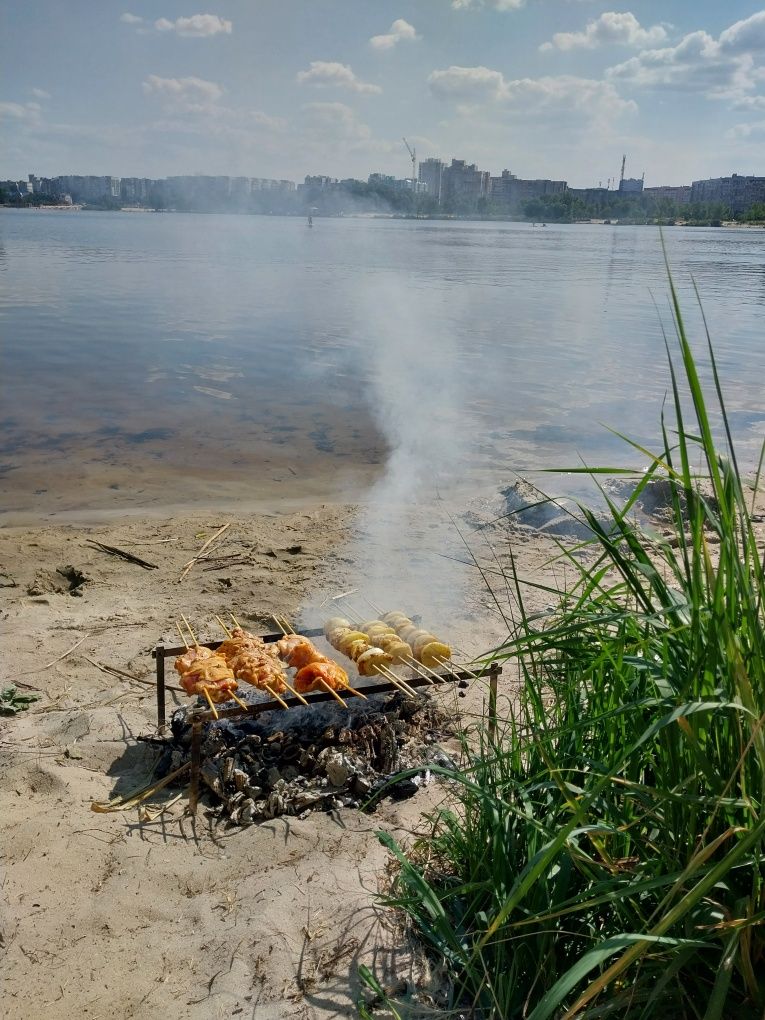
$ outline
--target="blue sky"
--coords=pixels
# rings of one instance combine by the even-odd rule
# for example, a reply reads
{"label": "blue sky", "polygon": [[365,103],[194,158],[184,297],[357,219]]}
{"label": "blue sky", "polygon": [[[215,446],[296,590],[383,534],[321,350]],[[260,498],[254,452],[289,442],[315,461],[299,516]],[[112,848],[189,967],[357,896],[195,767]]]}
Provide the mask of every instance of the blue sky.
{"label": "blue sky", "polygon": [[625,4],[579,0],[227,0],[218,3],[132,0],[39,0],[5,5],[0,35],[0,178],[77,172],[152,177],[196,172],[301,179],[307,173],[365,177],[374,169],[405,176],[409,166],[401,135],[415,142],[419,157],[464,158],[496,173],[507,167],[520,176],[561,178],[576,186],[592,185],[618,174],[622,152],[628,155],[628,174],[646,173],[646,184],[673,184],[732,172],[765,174],[765,7],[760,3],[712,0],[625,0]]}

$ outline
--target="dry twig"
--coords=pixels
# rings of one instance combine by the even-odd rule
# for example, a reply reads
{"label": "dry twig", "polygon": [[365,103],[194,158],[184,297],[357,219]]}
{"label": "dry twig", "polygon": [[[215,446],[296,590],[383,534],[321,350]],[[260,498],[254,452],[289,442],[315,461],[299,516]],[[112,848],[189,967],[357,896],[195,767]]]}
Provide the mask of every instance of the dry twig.
{"label": "dry twig", "polygon": [[[75,643],[75,644],[59,657],[44,665],[33,669],[21,672],[19,675],[28,675],[39,672],[42,672],[49,669],[68,656],[80,646],[89,635],[90,634],[86,634]],[[28,686],[23,684],[20,686]]]}
{"label": "dry twig", "polygon": [[178,581],[182,581],[197,562],[214,542],[218,540],[223,533],[230,527],[231,522],[227,522],[212,536],[206,541],[195,556],[186,563],[180,576]]}
{"label": "dry twig", "polygon": [[158,569],[158,565],[154,564],[117,547],[107,545],[92,539],[87,539],[86,543],[91,545],[110,555],[115,556],[136,564],[145,569]]}

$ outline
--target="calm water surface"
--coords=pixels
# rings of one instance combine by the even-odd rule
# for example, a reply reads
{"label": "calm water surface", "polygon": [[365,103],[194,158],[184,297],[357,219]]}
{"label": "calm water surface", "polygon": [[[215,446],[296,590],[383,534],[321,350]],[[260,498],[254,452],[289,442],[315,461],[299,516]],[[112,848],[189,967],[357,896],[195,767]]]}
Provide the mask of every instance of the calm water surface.
{"label": "calm water surface", "polygon": [[[652,443],[668,381],[659,316],[671,328],[659,235],[655,228],[318,219],[310,231],[302,220],[264,217],[3,211],[0,215],[0,334],[2,338],[0,485],[6,520],[21,515],[246,503],[277,508],[292,501],[359,497],[391,461],[429,485],[475,492],[506,482],[512,472],[585,461],[619,463],[629,458],[602,422]],[[690,276],[701,290],[738,441],[749,463],[765,433],[765,231],[673,228],[665,236],[693,337],[703,342]]]}

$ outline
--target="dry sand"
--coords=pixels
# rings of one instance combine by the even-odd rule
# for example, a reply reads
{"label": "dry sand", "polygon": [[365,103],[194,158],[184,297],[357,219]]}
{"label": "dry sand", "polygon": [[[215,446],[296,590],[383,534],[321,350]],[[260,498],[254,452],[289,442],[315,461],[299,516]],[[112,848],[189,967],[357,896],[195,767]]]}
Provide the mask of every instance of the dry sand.
{"label": "dry sand", "polygon": [[[3,1003],[7,1020],[113,1017],[354,1017],[360,960],[386,976],[411,978],[414,962],[405,938],[375,908],[375,896],[386,875],[387,856],[373,833],[382,827],[404,838],[444,793],[434,784],[404,804],[385,803],[372,817],[350,809],[215,833],[204,815],[182,820],[183,800],[153,822],[140,824],[137,812],[93,814],[89,804],[143,785],[157,754],[135,737],[153,732],[156,720],[153,688],[102,673],[89,659],[153,680],[151,650],[159,639],[173,640],[173,622],[182,610],[211,638],[213,614],[232,609],[255,629],[264,630],[269,612],[295,614],[319,575],[339,592],[363,576],[363,565],[350,561],[345,543],[355,514],[351,507],[326,506],[289,516],[204,514],[168,519],[134,518],[120,524],[18,526],[0,531],[0,584],[2,612],[4,677],[38,687],[44,696],[27,712],[0,722],[3,779],[0,789],[4,866],[2,890]],[[491,646],[503,629],[487,609],[479,581],[458,617],[437,621],[459,644],[476,652]],[[216,551],[222,555],[250,549],[253,562],[207,570],[200,564],[179,584],[180,568],[227,519],[233,521]],[[147,571],[88,546],[88,537],[126,549],[160,566]],[[71,595],[62,569],[73,567],[88,578],[79,595]],[[533,571],[545,552],[543,543],[526,545],[525,567]],[[483,695],[476,689],[461,705],[479,711]]]}

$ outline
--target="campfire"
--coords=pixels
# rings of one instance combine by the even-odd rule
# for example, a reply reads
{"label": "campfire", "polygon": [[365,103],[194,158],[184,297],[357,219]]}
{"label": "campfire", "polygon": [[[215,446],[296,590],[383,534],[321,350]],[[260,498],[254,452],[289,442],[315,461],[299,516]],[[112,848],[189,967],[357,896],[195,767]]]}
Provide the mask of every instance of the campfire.
{"label": "campfire", "polygon": [[[204,789],[213,814],[233,824],[248,824],[285,814],[300,816],[312,810],[372,806],[384,795],[408,797],[429,780],[431,766],[452,764],[439,743],[450,731],[448,716],[427,691],[452,682],[463,688],[482,675],[489,679],[489,713],[495,713],[499,667],[494,663],[482,674],[452,665],[452,648],[401,612],[380,613],[379,618],[364,621],[333,617],[320,629],[297,633],[287,621],[274,617],[280,632],[257,635],[245,630],[232,614],[230,625],[217,616],[224,637],[201,642],[185,617],[177,625],[183,645],[169,647],[160,643],[154,650],[157,674],[157,725],[166,753],[162,764],[167,775],[153,790],[180,776],[190,774],[189,810],[195,812]],[[176,709],[167,735],[165,661],[172,657],[181,685],[173,688],[197,699],[196,704]],[[353,663],[350,668],[324,653],[313,639],[318,639]],[[395,782],[394,777],[405,770],[409,778]]]}

